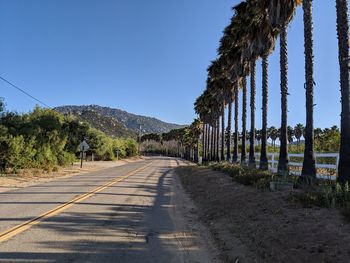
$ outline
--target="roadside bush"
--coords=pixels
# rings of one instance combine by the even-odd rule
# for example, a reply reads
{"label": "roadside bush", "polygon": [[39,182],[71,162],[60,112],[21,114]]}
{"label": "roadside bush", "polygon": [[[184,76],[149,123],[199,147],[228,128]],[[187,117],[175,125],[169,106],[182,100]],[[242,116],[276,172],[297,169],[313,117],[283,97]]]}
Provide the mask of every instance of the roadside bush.
{"label": "roadside bush", "polygon": [[233,164],[226,162],[222,163],[217,163],[211,164],[208,166],[214,170],[216,170],[221,171],[226,173],[232,177],[232,179],[238,183],[245,185],[254,185],[260,188],[264,188],[268,187],[268,182],[272,180],[273,176],[270,172],[266,171],[262,171],[257,169],[253,169],[246,167],[242,167],[238,165]]}
{"label": "roadside bush", "polygon": [[309,207],[315,206],[332,208],[339,207],[346,207],[349,202],[350,204],[350,195],[349,184],[347,183],[343,185],[333,182],[326,182],[328,183],[323,183],[316,188],[312,191],[308,191],[304,193],[296,194],[295,198],[303,204],[304,206]]}
{"label": "roadside bush", "polygon": [[77,148],[82,139],[86,140],[90,146],[89,152],[94,153],[97,160],[114,160],[117,148],[119,149],[121,158],[133,156],[137,154],[137,142],[133,139],[115,139],[98,130],[90,128],[87,124],[79,121],[72,116],[65,116],[50,109],[43,109],[37,106],[32,112],[25,114],[20,114],[13,112],[2,112],[0,107],[0,171],[10,170],[11,172],[15,172],[20,169],[35,168],[50,171],[58,166],[64,166],[72,164],[76,160]]}
{"label": "roadside bush", "polygon": [[67,152],[62,152],[62,153],[58,155],[58,165],[61,166],[67,166],[73,164],[76,159],[75,154]]}
{"label": "roadside bush", "polygon": [[340,210],[347,219],[350,220],[350,193],[349,184],[347,183],[343,185],[333,182],[323,182],[311,191],[302,192],[302,193],[295,194],[291,197],[292,201],[296,201],[300,203],[305,207],[310,208],[316,206],[320,207],[333,208],[339,208]]}
{"label": "roadside bush", "polygon": [[2,163],[3,169],[11,168],[15,171],[19,169],[22,169],[32,165],[32,161],[36,153],[34,149],[34,139],[26,141],[23,136],[14,136],[10,135],[1,142],[1,150],[0,163]]}

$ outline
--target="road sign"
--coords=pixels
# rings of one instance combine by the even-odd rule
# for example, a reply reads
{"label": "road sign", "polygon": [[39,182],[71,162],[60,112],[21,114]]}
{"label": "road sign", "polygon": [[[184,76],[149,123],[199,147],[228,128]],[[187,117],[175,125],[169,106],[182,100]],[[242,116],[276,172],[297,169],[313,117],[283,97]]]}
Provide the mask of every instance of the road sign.
{"label": "road sign", "polygon": [[79,145],[77,150],[80,152],[81,164],[80,168],[81,167],[82,169],[83,165],[83,160],[85,153],[90,147],[84,139]]}
{"label": "road sign", "polygon": [[79,152],[87,151],[90,147],[85,140],[79,144],[78,149]]}

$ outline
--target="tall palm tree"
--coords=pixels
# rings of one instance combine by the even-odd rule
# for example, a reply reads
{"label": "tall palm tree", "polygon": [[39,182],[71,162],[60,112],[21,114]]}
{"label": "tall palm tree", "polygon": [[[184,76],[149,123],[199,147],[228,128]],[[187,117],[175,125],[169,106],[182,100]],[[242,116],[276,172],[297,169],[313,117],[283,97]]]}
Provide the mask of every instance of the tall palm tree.
{"label": "tall palm tree", "polygon": [[306,98],[306,115],[305,140],[304,157],[302,171],[302,176],[307,177],[316,178],[316,171],[314,149],[314,130],[313,111],[314,103],[313,96],[314,90],[313,67],[313,33],[312,10],[312,0],[303,0],[304,22],[304,48],[305,60]]}
{"label": "tall palm tree", "polygon": [[216,161],[219,162],[220,160],[220,154],[219,156],[220,148],[219,150],[220,146],[220,117],[217,118],[216,131]]}
{"label": "tall palm tree", "polygon": [[290,146],[292,142],[293,144],[294,138],[293,139],[294,134],[294,130],[291,126],[287,126],[287,137],[288,143]]}
{"label": "tall palm tree", "polygon": [[207,144],[207,151],[206,149],[207,155],[206,160],[207,162],[210,161],[211,155],[211,150],[210,152],[211,148],[211,127],[208,123],[207,125],[207,141],[206,146]]}
{"label": "tall palm tree", "polygon": [[214,161],[215,157],[215,124],[213,124],[211,128],[211,145],[210,149],[211,147],[210,152],[210,161]]}
{"label": "tall palm tree", "polygon": [[250,121],[251,119],[250,136],[249,159],[249,167],[254,168],[256,168],[255,151],[255,103],[256,83],[256,74],[255,69],[256,71],[256,66],[255,61],[251,63],[251,73],[250,88],[251,86],[250,93],[250,110],[251,116]]}
{"label": "tall palm tree", "polygon": [[262,68],[263,74],[262,79],[262,122],[261,139],[262,143],[261,144],[261,148],[260,163],[259,168],[263,170],[268,170],[267,146],[267,121],[268,99],[268,60],[267,56],[264,56],[262,62]]}
{"label": "tall palm tree", "polygon": [[288,109],[287,105],[288,87],[288,80],[287,76],[288,72],[288,68],[287,45],[287,26],[285,23],[282,27],[280,37],[280,51],[281,85],[281,117],[280,140],[280,149],[278,167],[278,173],[282,175],[288,175],[288,165],[289,161],[288,157],[287,140],[287,113]]}
{"label": "tall palm tree", "polygon": [[242,135],[241,160],[241,164],[245,165],[246,161],[246,141],[247,139],[246,134],[247,127],[246,129],[247,111],[247,84],[246,79],[244,76],[242,79]]}
{"label": "tall palm tree", "polygon": [[230,161],[231,159],[231,132],[232,114],[232,100],[233,99],[229,100],[228,109],[228,117],[227,134],[227,148],[226,157],[226,161]]}
{"label": "tall palm tree", "polygon": [[224,102],[222,107],[221,124],[221,153],[220,160],[225,160],[224,152],[225,148],[225,104]]}
{"label": "tall palm tree", "polygon": [[202,162],[203,162],[207,161],[205,159],[205,144],[206,140],[205,142],[206,134],[206,127],[207,127],[206,123],[203,123],[202,138]]}
{"label": "tall palm tree", "polygon": [[341,131],[340,152],[338,172],[338,181],[343,182],[350,181],[350,96],[349,73],[349,30],[348,7],[348,0],[336,0],[337,20],[337,29],[338,39],[339,55],[340,75],[341,97],[341,104],[342,108],[341,117]]}
{"label": "tall palm tree", "polygon": [[275,142],[277,139],[279,135],[278,134],[278,130],[275,128],[277,127],[271,126],[268,130],[269,137],[271,138],[273,147],[275,148]]}
{"label": "tall palm tree", "polygon": [[233,157],[233,161],[235,164],[238,160],[238,139],[239,135],[238,122],[239,109],[238,92],[238,83],[236,82],[234,86],[234,102],[235,106],[234,115],[234,124],[235,128],[234,137],[234,144]]}
{"label": "tall palm tree", "polygon": [[303,136],[305,128],[304,127],[301,123],[298,123],[294,128],[294,136],[296,137],[298,146],[300,146],[301,138]]}
{"label": "tall palm tree", "polygon": [[287,106],[288,84],[287,71],[288,67],[287,50],[287,25],[291,20],[295,12],[296,6],[301,3],[301,0],[271,0],[267,2],[267,7],[269,15],[269,24],[273,27],[275,32],[280,33],[280,62],[281,84],[281,113],[280,146],[280,150],[278,166],[278,173],[284,175],[288,174],[288,163],[287,136]]}

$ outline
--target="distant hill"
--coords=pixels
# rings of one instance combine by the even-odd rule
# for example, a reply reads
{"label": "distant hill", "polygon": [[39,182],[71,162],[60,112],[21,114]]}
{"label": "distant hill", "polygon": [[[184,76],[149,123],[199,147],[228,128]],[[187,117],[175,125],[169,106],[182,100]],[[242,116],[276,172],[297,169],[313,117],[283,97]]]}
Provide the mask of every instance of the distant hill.
{"label": "distant hill", "polygon": [[56,107],[55,110],[65,114],[70,113],[77,115],[84,115],[83,112],[94,112],[100,116],[112,118],[127,129],[132,130],[137,133],[141,132],[140,131],[140,124],[141,126],[142,133],[161,133],[170,131],[170,130],[184,127],[184,125],[179,125],[175,124],[167,123],[155,118],[151,117],[144,116],[132,114],[122,110],[108,107],[104,107],[96,105],[88,105],[78,106],[70,105],[68,106],[64,106]]}
{"label": "distant hill", "polygon": [[81,121],[88,123],[92,127],[103,132],[108,135],[114,137],[121,137],[128,138],[126,137],[136,138],[138,134],[134,131],[127,128],[122,124],[117,121],[111,117],[107,116],[104,116],[95,111],[85,110],[87,111],[77,112],[70,112],[75,116]]}

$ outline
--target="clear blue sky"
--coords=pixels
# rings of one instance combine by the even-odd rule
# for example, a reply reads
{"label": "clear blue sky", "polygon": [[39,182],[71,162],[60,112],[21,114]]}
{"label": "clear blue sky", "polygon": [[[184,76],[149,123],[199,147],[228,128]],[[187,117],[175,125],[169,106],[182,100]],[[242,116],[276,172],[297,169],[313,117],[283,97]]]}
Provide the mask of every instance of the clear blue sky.
{"label": "clear blue sky", "polygon": [[[232,15],[231,7],[238,3],[238,0],[147,0],[49,0],[0,0],[0,75],[29,92],[51,106],[71,104],[96,104],[120,108],[133,113],[153,116],[166,121],[184,124],[192,121],[195,116],[193,109],[193,102],[202,92],[205,87],[207,65],[216,57],[216,50],[223,30]],[[314,1],[315,55],[315,80],[317,84],[315,92],[315,126],[324,127],[339,124],[340,112],[339,72],[337,60],[337,47],[334,0]],[[302,10],[300,7],[289,29],[289,122],[292,126],[299,122],[304,123],[305,115],[303,36]],[[276,50],[270,59],[270,82],[269,125],[279,126],[280,120],[279,63],[278,44]],[[0,96],[5,97],[7,109],[22,112],[30,111],[37,103],[5,84],[0,81]],[[257,84],[257,125],[260,129],[261,101],[261,69],[258,61]]]}

